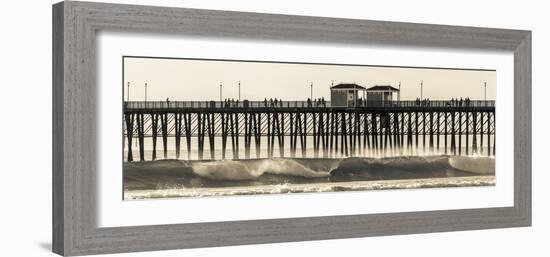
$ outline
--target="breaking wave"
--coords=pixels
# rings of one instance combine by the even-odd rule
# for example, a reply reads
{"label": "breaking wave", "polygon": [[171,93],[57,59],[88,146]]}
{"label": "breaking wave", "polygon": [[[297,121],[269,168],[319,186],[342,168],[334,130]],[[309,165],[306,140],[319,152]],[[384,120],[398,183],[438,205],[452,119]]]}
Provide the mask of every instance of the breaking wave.
{"label": "breaking wave", "polygon": [[306,178],[311,178],[328,177],[332,169],[336,167],[338,160],[332,161],[320,168],[313,167],[313,165],[308,165],[292,159],[264,159],[262,160],[256,160],[234,161],[230,160],[222,161],[202,162],[192,163],[193,172],[202,177],[206,177],[215,180],[245,180],[256,179],[266,173],[278,175],[284,175],[301,177]]}
{"label": "breaking wave", "polygon": [[188,188],[246,186],[340,182],[411,179],[459,177],[469,176],[490,175],[495,174],[494,158],[486,157],[437,156],[409,156],[405,157],[372,158],[354,157],[340,159],[317,159],[285,158],[238,160],[201,161],[164,160],[124,163],[124,189],[162,189],[180,187]]}

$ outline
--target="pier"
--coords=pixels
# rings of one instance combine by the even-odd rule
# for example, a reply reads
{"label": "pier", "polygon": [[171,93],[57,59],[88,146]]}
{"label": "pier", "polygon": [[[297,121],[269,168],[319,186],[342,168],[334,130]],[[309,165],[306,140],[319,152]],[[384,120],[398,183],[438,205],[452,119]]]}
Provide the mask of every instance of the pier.
{"label": "pier", "polygon": [[[331,106],[331,102],[309,101],[245,101],[173,101],[144,102],[134,101],[124,102],[124,132],[127,161],[134,161],[133,142],[137,140],[139,153],[135,156],[141,161],[145,161],[144,138],[152,138],[152,161],[159,158],[157,151],[162,148],[163,157],[167,159],[168,137],[174,138],[176,158],[191,159],[191,150],[197,150],[199,160],[215,159],[215,151],[222,149],[221,159],[240,159],[259,158],[262,150],[267,151],[267,157],[305,157],[308,151],[313,151],[313,156],[327,158],[338,156],[349,156],[405,154],[420,150],[424,152],[439,152],[451,155],[478,155],[491,156],[495,154],[495,101],[367,101],[357,104],[353,107],[343,107]],[[308,140],[312,140],[313,148],[308,148]],[[186,149],[187,156],[182,156],[181,149]],[[221,145],[216,143],[216,138],[221,139]],[[261,147],[262,142],[267,143],[267,147]],[[278,153],[274,153],[277,144]],[[290,156],[284,156],[288,151]]]}

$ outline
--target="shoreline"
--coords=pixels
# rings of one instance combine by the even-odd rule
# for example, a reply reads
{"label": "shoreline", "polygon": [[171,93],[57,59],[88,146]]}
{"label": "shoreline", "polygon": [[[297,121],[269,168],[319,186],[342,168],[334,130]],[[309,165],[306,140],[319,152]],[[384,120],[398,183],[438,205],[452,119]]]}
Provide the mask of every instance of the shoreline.
{"label": "shoreline", "polygon": [[494,186],[496,182],[496,178],[493,174],[489,176],[477,176],[434,178],[389,180],[367,181],[333,182],[327,183],[293,184],[262,185],[254,186],[242,186],[215,188],[188,188],[182,187],[178,188],[162,189],[132,190],[124,189],[124,200],[131,200],[164,199],[181,197],[192,198],[247,195],[284,194],[327,192],[360,191],[406,189],[435,188],[466,187],[483,186]]}

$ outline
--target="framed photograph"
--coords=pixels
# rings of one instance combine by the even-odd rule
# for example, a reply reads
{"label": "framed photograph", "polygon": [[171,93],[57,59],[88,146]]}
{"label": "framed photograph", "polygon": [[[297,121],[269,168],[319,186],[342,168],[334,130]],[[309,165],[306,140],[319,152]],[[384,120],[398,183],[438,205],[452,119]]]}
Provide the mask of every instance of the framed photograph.
{"label": "framed photograph", "polygon": [[53,251],[63,256],[375,236],[527,226],[531,226],[531,31],[220,11],[67,1],[53,5]]}

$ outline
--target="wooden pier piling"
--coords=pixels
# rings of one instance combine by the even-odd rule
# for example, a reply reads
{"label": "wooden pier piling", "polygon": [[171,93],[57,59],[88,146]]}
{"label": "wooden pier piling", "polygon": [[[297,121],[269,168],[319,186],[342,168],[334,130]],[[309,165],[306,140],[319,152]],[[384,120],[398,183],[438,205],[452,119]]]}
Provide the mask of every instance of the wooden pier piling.
{"label": "wooden pier piling", "polygon": [[[157,138],[161,137],[163,149],[162,159],[173,155],[178,159],[182,158],[181,143],[185,140],[187,159],[227,159],[228,139],[231,145],[231,159],[268,158],[287,157],[296,158],[299,144],[301,157],[328,158],[360,156],[383,157],[397,155],[410,155],[439,153],[441,145],[440,141],[443,136],[442,153],[457,155],[480,153],[489,156],[495,155],[495,125],[494,102],[461,106],[443,103],[432,103],[428,105],[402,104],[398,102],[385,106],[346,108],[289,103],[266,106],[260,103],[244,106],[240,104],[229,105],[174,102],[167,106],[157,103],[154,108],[129,102],[124,105],[124,142],[127,153],[126,161],[134,161],[133,153],[136,141],[140,161],[158,159],[157,150]],[[175,144],[171,151],[175,151],[174,155],[168,154],[169,142]],[[204,152],[207,139],[209,154],[205,157]],[[261,148],[262,142],[267,138],[267,148]],[[221,155],[216,143],[221,138]],[[145,150],[152,150],[152,154],[145,156]],[[146,149],[146,142],[151,144],[152,149]],[[308,138],[312,138],[312,143],[308,145]],[[244,151],[244,156],[240,156],[240,151]],[[286,137],[290,143],[285,144]],[[241,149],[241,139],[244,144]],[[174,137],[174,141],[167,140]]]}

